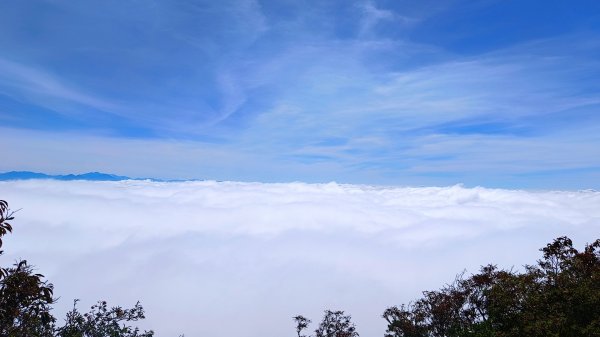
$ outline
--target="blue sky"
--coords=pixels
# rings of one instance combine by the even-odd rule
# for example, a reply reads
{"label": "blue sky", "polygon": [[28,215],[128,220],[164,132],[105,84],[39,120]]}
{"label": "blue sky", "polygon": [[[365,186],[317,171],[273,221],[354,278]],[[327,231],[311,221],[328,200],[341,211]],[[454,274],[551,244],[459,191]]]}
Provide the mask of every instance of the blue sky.
{"label": "blue sky", "polygon": [[271,181],[329,181],[405,185],[444,185],[460,183],[506,188],[600,188],[600,3],[596,1],[269,1],[238,0],[214,1],[46,1],[4,1],[0,3],[0,135],[4,155],[0,170],[28,170],[58,173],[101,171],[138,177]]}

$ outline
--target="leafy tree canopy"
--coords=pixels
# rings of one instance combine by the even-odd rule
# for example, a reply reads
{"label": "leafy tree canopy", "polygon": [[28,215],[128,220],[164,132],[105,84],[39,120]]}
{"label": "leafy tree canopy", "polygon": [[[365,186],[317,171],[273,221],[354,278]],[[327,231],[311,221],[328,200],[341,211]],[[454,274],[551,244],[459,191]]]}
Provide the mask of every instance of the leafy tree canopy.
{"label": "leafy tree canopy", "polygon": [[[53,285],[44,279],[44,275],[34,272],[33,268],[24,260],[8,268],[0,268],[0,336],[13,337],[153,337],[153,331],[140,332],[139,328],[129,326],[129,322],[144,319],[144,311],[139,302],[132,308],[126,309],[117,306],[109,308],[105,301],[101,301],[92,307],[90,312],[84,314],[80,313],[75,305],[67,315],[64,325],[60,327],[56,326],[56,318],[51,314],[52,306],[56,300],[53,296]],[[6,201],[0,199],[0,249],[2,245],[2,238],[13,230],[9,222],[13,219],[14,212],[10,210]]]}
{"label": "leafy tree canopy", "polygon": [[[345,315],[343,311],[336,311],[326,310],[324,317],[315,331],[315,337],[360,337],[354,325],[351,321],[351,315]],[[300,315],[293,318],[296,323],[296,329],[298,337],[306,337],[306,335],[302,335],[302,331],[307,328],[312,321]]]}
{"label": "leafy tree canopy", "polygon": [[600,239],[588,245],[581,251],[576,250],[568,237],[559,237],[542,249],[543,257],[535,265],[525,266],[524,272],[498,269],[494,264],[482,267],[479,273],[466,277],[461,273],[454,282],[436,291],[424,291],[423,297],[407,305],[388,308],[383,315],[388,324],[386,337],[518,337],[526,336],[535,337],[600,337]]}

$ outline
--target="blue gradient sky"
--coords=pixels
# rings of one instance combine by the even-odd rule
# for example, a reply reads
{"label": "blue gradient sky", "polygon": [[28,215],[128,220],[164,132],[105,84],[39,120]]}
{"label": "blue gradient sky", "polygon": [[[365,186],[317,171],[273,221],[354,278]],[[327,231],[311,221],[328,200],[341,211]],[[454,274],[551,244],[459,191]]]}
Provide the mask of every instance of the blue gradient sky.
{"label": "blue gradient sky", "polygon": [[0,1],[0,140],[4,145],[0,170],[27,170],[61,173],[100,171],[139,177],[272,181],[329,181],[407,185],[445,185],[458,183],[509,188],[600,188],[600,1],[264,1],[242,0],[208,1]]}

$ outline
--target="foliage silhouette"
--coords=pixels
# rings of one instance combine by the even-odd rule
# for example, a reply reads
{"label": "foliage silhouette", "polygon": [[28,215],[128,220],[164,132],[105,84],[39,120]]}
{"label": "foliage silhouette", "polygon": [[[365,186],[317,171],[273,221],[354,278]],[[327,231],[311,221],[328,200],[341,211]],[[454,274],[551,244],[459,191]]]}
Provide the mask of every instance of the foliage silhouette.
{"label": "foliage silhouette", "polygon": [[[27,264],[27,261],[23,260],[8,268],[0,268],[0,336],[52,336],[55,319],[50,313],[51,306],[54,302],[52,285],[43,280],[43,275],[34,273],[33,268]],[[6,201],[0,199],[0,249],[3,244],[2,238],[13,230],[12,225],[8,222],[14,219],[13,214]],[[4,251],[0,251],[1,256]]]}
{"label": "foliage silhouette", "polygon": [[388,325],[385,337],[518,337],[522,336],[541,337],[600,337],[600,239],[587,245],[583,251],[576,250],[568,237],[559,237],[542,249],[543,257],[536,265],[525,266],[525,271],[520,273],[509,270],[500,270],[494,265],[483,266],[479,273],[466,278],[461,273],[454,282],[437,291],[425,291],[422,298],[407,305],[389,308],[382,314]]}
{"label": "foliage silhouette", "polygon": [[57,330],[57,337],[103,337],[108,336],[131,337],[151,337],[155,334],[151,331],[140,332],[137,327],[133,328],[124,323],[128,322],[135,321],[145,318],[143,309],[139,302],[131,309],[124,309],[121,307],[116,307],[108,308],[107,302],[100,301],[92,307],[90,312],[82,314],[78,311],[76,305],[78,300],[75,299],[73,309],[67,315],[65,325]]}
{"label": "foliage silhouette", "polygon": [[[326,310],[324,317],[315,331],[315,337],[360,337],[354,325],[351,321],[351,315],[345,315],[343,311],[336,311]],[[307,328],[311,321],[303,316],[300,315],[293,318],[296,323],[296,329],[298,337],[306,337],[305,335],[301,335],[302,331]]]}
{"label": "foliage silhouette", "polygon": [[43,275],[34,273],[32,267],[28,265],[26,261],[21,261],[12,268],[5,269],[5,273],[3,278],[0,282],[0,336],[53,336],[55,319],[50,312],[52,308],[51,306],[55,301],[52,295],[53,286],[42,279]]}
{"label": "foliage silhouette", "polygon": [[304,329],[306,329],[311,322],[312,321],[308,319],[301,315],[300,315],[293,317],[293,318],[296,323],[296,325],[297,337],[308,337],[305,335],[301,334]]}
{"label": "foliage silhouette", "polygon": [[[93,306],[90,312],[82,314],[78,311],[76,305],[67,315],[64,326],[56,328],[56,318],[51,314],[52,305],[56,300],[53,296],[53,285],[44,280],[44,276],[34,272],[33,268],[23,260],[8,268],[0,268],[0,336],[5,337],[153,337],[154,331],[141,331],[136,327],[129,327],[128,322],[144,319],[144,311],[139,302],[131,309],[124,309],[120,307],[108,308],[107,302],[101,301]],[[0,199],[0,249],[2,245],[2,238],[14,229],[8,221],[12,221],[14,213],[10,210],[6,201]]]}

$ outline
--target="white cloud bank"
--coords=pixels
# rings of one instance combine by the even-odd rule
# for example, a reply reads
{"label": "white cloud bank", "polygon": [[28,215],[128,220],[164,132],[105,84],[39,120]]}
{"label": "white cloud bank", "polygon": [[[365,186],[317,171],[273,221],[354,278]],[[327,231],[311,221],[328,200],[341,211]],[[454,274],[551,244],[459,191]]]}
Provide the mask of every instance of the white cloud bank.
{"label": "white cloud bank", "polygon": [[362,336],[382,336],[386,325],[380,315],[386,307],[414,299],[422,290],[438,288],[465,268],[472,273],[482,264],[493,262],[505,268],[535,262],[539,255],[538,249],[557,236],[568,235],[580,246],[600,236],[600,192],[536,192],[460,187],[401,188],[330,184],[277,184],[214,182],[161,183],[142,181],[102,182],[17,181],[0,183],[0,198],[8,200],[13,209],[21,208],[14,222],[16,232],[5,240],[7,255],[2,258],[2,265],[20,257],[26,258],[53,282],[60,300],[56,308],[63,313],[75,298],[81,298],[84,307],[99,299],[108,299],[112,304],[133,305],[139,298],[148,312],[144,326],[154,328],[160,336],[249,336],[290,336],[294,334],[291,316],[304,313],[317,322],[325,308],[345,310],[352,315]]}

